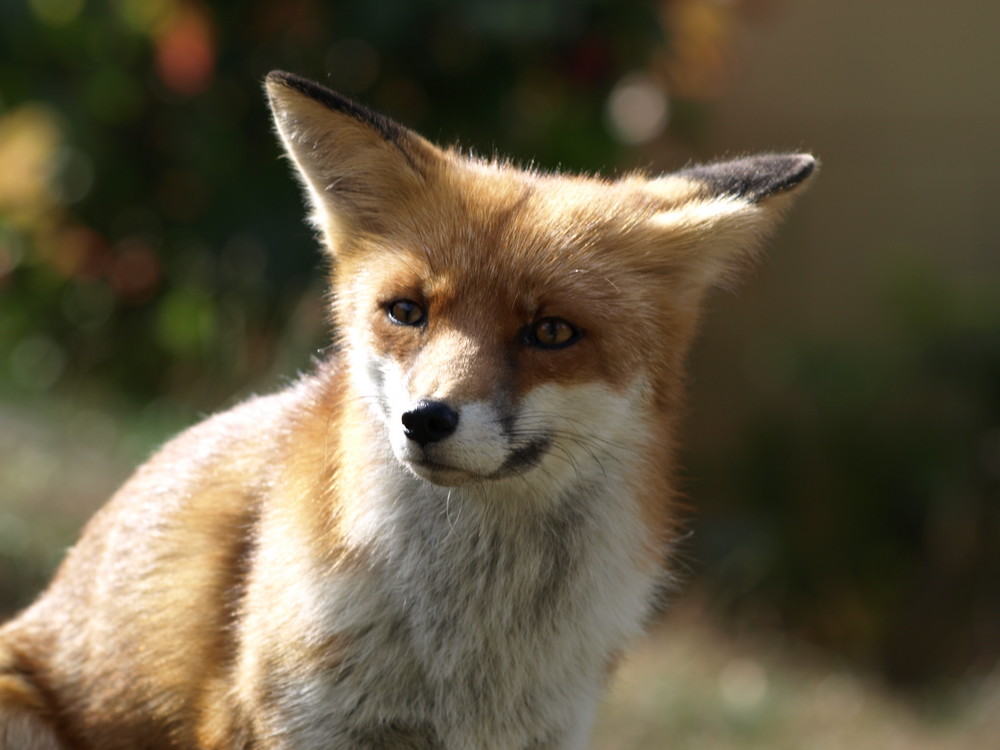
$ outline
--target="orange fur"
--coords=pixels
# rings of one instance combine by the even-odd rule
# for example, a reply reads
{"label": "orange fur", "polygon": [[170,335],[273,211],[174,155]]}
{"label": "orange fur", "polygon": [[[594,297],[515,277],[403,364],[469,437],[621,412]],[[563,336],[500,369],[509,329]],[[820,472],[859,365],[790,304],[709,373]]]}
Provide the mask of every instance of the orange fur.
{"label": "orange fur", "polygon": [[[250,401],[187,430],[140,469],[90,522],[43,597],[0,631],[0,749],[50,750],[314,748],[580,748],[592,706],[627,644],[655,604],[679,522],[672,464],[686,353],[696,332],[700,302],[709,287],[737,275],[814,166],[810,157],[775,155],[699,167],[653,179],[633,174],[618,181],[532,172],[439,149],[412,132],[293,75],[273,74],[267,82],[278,130],[301,176],[332,265],[332,314],[340,352],[283,393]],[[574,334],[564,347],[543,346],[531,333],[548,319]],[[421,314],[405,325],[389,314],[400,299]]]}

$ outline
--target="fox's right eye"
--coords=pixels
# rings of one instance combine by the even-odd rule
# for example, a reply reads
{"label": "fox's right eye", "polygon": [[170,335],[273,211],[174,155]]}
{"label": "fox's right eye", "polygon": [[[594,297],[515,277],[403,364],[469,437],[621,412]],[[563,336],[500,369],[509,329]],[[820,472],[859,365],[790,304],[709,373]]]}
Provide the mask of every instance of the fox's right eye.
{"label": "fox's right eye", "polygon": [[418,304],[410,300],[400,299],[389,303],[386,307],[387,313],[391,321],[399,325],[412,326],[419,326],[424,324],[426,320],[426,315],[422,307]]}

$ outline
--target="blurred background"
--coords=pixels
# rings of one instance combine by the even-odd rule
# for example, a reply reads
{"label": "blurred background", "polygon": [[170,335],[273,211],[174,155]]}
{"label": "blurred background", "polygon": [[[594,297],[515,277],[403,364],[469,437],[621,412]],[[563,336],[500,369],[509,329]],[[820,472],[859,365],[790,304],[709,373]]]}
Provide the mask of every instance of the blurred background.
{"label": "blurred background", "polygon": [[824,165],[757,271],[736,294],[716,294],[693,362],[684,474],[693,530],[680,555],[684,587],[661,626],[626,668],[599,728],[598,747],[788,747],[989,747],[1000,734],[1000,225],[999,6],[972,0],[897,4],[856,0],[368,0],[364,3],[315,0],[5,0],[0,6],[0,614],[14,611],[35,596],[86,518],[161,440],[202,415],[277,386],[305,368],[326,343],[320,255],[303,219],[299,193],[271,131],[260,82],[275,67],[307,75],[392,116],[437,141],[563,170],[665,171],[721,155],[772,149],[814,151]]}

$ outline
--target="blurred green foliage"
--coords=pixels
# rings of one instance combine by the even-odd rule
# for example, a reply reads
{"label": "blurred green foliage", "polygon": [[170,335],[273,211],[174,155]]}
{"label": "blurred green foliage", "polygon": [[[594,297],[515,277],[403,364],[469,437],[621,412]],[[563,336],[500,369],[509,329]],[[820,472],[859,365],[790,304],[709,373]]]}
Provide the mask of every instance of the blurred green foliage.
{"label": "blurred green foliage", "polygon": [[260,379],[280,353],[281,333],[294,325],[304,346],[322,343],[322,312],[295,307],[303,289],[321,280],[319,252],[303,221],[299,196],[270,128],[260,82],[270,69],[282,68],[308,75],[401,119],[430,137],[488,153],[500,142],[505,152],[552,167],[606,168],[620,161],[623,150],[608,134],[602,112],[608,89],[627,72],[643,69],[665,33],[654,4],[643,2],[528,0],[507,3],[385,0],[357,3],[310,0],[202,3],[185,0],[17,0],[0,6],[0,152],[14,164],[0,191],[0,349],[10,353],[0,383],[33,390],[95,381],[140,400],[163,392],[198,405],[214,405],[236,385]]}

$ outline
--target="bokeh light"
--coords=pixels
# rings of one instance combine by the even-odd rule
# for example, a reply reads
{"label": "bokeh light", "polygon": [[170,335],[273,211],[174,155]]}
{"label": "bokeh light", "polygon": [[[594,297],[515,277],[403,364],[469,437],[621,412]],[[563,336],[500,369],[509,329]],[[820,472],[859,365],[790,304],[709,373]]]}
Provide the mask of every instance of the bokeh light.
{"label": "bokeh light", "polygon": [[156,34],[156,70],[164,84],[171,90],[181,95],[192,96],[206,91],[213,81],[216,55],[215,28],[207,9],[199,5],[184,2],[177,4],[173,9],[168,20]]}
{"label": "bokeh light", "polygon": [[613,134],[622,142],[632,145],[644,144],[661,135],[667,126],[669,114],[669,103],[663,87],[649,74],[629,74],[617,83],[608,97],[606,113]]}

